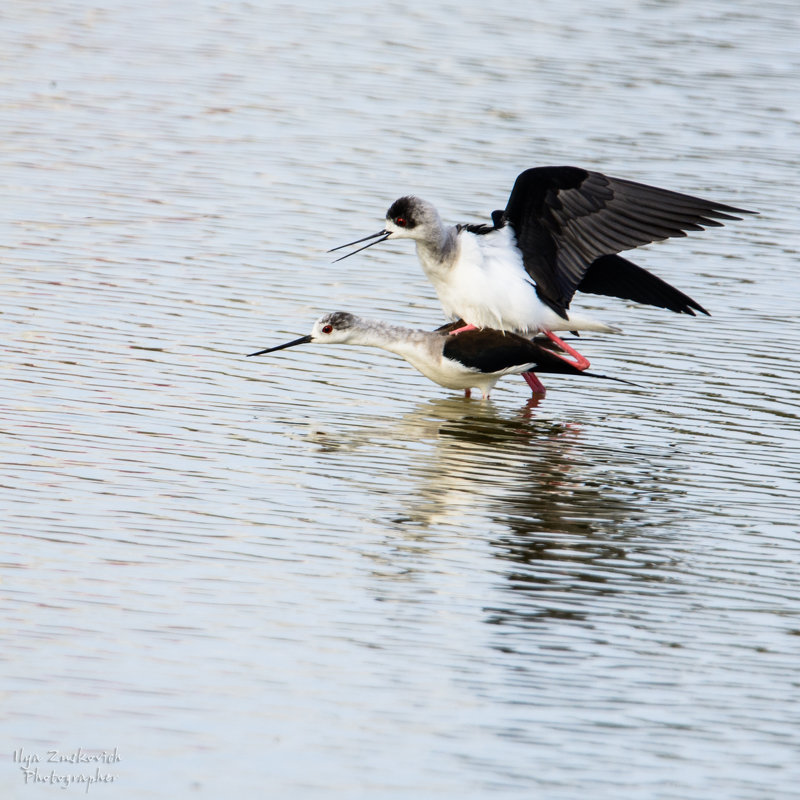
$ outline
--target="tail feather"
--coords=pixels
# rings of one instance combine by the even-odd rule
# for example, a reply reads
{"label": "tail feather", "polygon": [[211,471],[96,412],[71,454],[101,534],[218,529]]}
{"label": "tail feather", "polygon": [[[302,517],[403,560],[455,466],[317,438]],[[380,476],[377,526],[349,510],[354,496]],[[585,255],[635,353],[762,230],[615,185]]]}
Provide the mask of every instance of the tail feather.
{"label": "tail feather", "polygon": [[594,378],[614,381],[624,383],[628,385],[633,386],[638,388],[642,388],[640,384],[624,379],[618,377],[605,375],[592,372],[585,371],[581,374]]}
{"label": "tail feather", "polygon": [[612,380],[634,386],[639,385],[629,380],[587,371],[578,368],[558,355],[557,346],[548,341],[548,345],[544,345],[538,338],[535,343],[538,347],[537,364],[532,368],[532,372],[578,375],[607,380]]}

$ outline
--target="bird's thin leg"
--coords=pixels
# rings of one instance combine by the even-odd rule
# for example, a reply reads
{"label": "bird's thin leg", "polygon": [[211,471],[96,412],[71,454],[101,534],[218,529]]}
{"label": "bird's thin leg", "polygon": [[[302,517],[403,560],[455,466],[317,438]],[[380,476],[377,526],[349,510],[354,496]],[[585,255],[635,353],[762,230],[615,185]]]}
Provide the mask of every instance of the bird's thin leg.
{"label": "bird's thin leg", "polygon": [[466,398],[470,398],[471,396],[471,390],[470,388],[466,388],[464,391],[464,397]]}
{"label": "bird's thin leg", "polygon": [[522,376],[528,384],[532,391],[533,395],[546,395],[546,389],[534,372],[521,373]]}
{"label": "bird's thin leg", "polygon": [[545,335],[566,353],[576,359],[572,361],[557,354],[556,355],[567,363],[581,371],[585,370],[590,367],[590,362],[581,354],[553,333],[550,331],[544,331]]}

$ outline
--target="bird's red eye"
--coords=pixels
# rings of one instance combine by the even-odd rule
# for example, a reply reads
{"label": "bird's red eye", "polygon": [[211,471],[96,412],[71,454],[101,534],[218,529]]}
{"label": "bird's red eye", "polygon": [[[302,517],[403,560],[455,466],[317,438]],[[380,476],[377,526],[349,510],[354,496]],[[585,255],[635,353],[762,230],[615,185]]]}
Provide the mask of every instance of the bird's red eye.
{"label": "bird's red eye", "polygon": [[407,223],[406,219],[403,217],[397,217],[395,221],[398,226],[402,227],[406,227]]}
{"label": "bird's red eye", "polygon": [[322,332],[326,334],[330,334],[333,330],[333,326],[329,324],[326,325],[322,327]]}

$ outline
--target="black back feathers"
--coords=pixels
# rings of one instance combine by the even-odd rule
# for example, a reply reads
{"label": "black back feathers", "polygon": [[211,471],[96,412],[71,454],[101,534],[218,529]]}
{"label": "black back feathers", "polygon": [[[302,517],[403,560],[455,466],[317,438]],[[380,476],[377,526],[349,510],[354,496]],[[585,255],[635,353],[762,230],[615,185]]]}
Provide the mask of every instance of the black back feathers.
{"label": "black back feathers", "polygon": [[532,365],[529,369],[539,372],[546,372],[566,374],[583,374],[579,369],[555,355],[551,349],[512,333],[505,333],[492,329],[475,329],[452,335],[448,334],[444,344],[443,355],[447,358],[458,362],[468,368],[487,374],[499,372],[519,366]]}

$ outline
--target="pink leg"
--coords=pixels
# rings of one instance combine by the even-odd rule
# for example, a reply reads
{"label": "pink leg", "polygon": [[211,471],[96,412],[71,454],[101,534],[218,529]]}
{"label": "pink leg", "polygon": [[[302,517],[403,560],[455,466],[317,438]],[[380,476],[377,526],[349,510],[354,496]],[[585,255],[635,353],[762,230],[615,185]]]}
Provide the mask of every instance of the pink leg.
{"label": "pink leg", "polygon": [[528,384],[534,395],[545,395],[547,391],[545,387],[533,372],[526,372],[521,374],[522,376]]}
{"label": "pink leg", "polygon": [[585,370],[590,366],[590,362],[586,358],[557,336],[550,331],[545,331],[545,335],[565,352],[576,360],[572,361],[561,356],[557,356],[581,371]]}
{"label": "pink leg", "polygon": [[463,326],[452,331],[450,331],[450,335],[456,335],[463,332],[471,330],[476,330],[477,328],[476,326],[469,324],[464,326]]}

